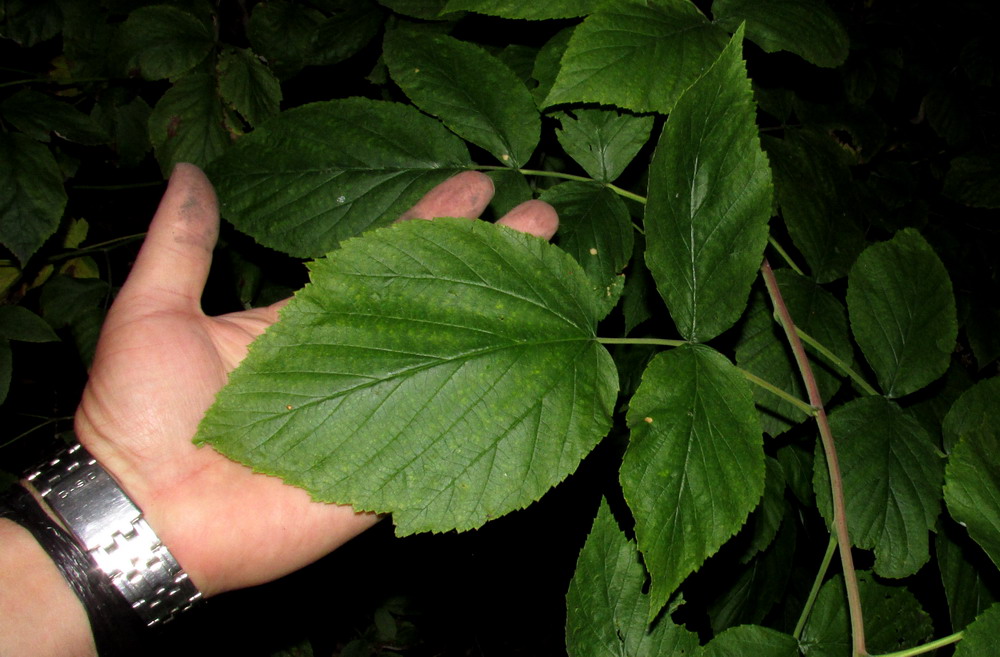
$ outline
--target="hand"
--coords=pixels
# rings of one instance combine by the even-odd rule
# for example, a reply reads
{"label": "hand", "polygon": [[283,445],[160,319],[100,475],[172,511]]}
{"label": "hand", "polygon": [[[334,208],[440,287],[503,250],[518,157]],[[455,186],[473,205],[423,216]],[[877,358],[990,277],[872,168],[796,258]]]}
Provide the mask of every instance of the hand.
{"label": "hand", "polygon": [[[249,344],[276,320],[282,303],[212,318],[202,312],[200,302],[218,232],[218,207],[211,184],[197,167],[183,164],[176,167],[133,269],[105,320],[88,384],[76,416],[76,431],[81,442],[118,480],[144,513],[150,524],[205,596],[269,581],[293,571],[321,557],[374,524],[377,516],[355,513],[351,508],[312,502],[306,492],[250,470],[211,450],[191,443],[199,422],[232,371],[245,356]],[[437,186],[400,219],[432,218],[436,216],[478,217],[493,195],[492,182],[483,174],[467,171]],[[529,201],[513,210],[499,222],[548,239],[554,234],[558,222],[554,209],[540,201]]]}

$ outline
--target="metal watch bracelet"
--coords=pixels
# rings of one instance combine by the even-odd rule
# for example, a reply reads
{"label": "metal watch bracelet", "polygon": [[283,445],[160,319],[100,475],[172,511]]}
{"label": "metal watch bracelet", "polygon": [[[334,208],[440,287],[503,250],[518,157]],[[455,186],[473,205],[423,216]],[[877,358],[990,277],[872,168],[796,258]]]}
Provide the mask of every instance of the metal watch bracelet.
{"label": "metal watch bracelet", "polygon": [[27,478],[82,545],[147,626],[151,627],[167,622],[202,600],[201,594],[144,519],[141,511],[120,487],[110,474],[79,444],[75,444],[29,474]]}

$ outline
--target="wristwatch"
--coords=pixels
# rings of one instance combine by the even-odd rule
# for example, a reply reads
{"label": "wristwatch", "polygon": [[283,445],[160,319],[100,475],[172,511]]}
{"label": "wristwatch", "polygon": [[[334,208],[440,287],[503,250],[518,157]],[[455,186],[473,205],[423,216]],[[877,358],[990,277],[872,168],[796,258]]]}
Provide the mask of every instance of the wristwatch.
{"label": "wristwatch", "polygon": [[74,444],[29,474],[27,478],[81,544],[147,626],[154,626],[167,622],[198,603],[202,595],[144,519],[141,511],[106,470],[80,444]]}

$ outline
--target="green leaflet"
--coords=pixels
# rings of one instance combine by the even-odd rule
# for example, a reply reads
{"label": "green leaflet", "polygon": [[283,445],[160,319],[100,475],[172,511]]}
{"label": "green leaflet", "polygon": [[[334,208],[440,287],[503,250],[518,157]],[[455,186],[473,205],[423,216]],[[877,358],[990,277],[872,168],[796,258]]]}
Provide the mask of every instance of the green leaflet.
{"label": "green leaflet", "polygon": [[236,109],[252,126],[278,113],[282,95],[279,82],[263,62],[251,51],[240,48],[227,48],[220,56],[218,64],[219,84],[219,91],[222,97]]}
{"label": "green leaflet", "polygon": [[307,490],[318,500],[353,505],[358,509],[393,513],[398,534],[476,528],[490,519],[530,504],[576,469],[579,462],[609,430],[618,377],[608,352],[593,337],[604,303],[573,259],[553,245],[499,226],[459,219],[405,222],[344,243],[343,248],[312,264],[312,281],[283,309],[281,320],[258,340],[207,414],[196,437],[231,457]]}
{"label": "green leaflet", "polygon": [[700,653],[701,657],[745,657],[749,656],[758,657],[799,657],[798,642],[791,636],[766,627],[751,625],[744,625],[731,628],[718,635],[709,642]]}
{"label": "green leaflet", "polygon": [[607,0],[546,0],[542,3],[535,0],[448,0],[444,12],[468,11],[505,18],[536,20],[581,17],[594,11]]}
{"label": "green leaflet", "polygon": [[262,244],[299,257],[317,257],[337,247],[340,242],[367,229],[393,221],[436,184],[471,165],[465,145],[441,125],[412,107],[360,98],[351,98],[307,105],[287,111],[241,139],[208,170],[219,194],[223,216]]}
{"label": "green leaflet", "polygon": [[[883,585],[874,580],[870,573],[859,571],[858,580],[866,631],[867,647],[874,654],[896,651],[917,645],[930,639],[933,631],[931,620],[914,595],[904,587]],[[800,639],[800,649],[806,657],[844,657],[851,654],[850,623],[842,574],[837,574],[823,585]]]}
{"label": "green leaflet", "polygon": [[567,607],[566,637],[567,651],[570,657],[638,657],[646,655],[695,655],[699,653],[698,635],[672,623],[669,616],[662,617],[650,626],[649,619],[651,612],[649,596],[643,593],[646,576],[634,542],[629,540],[619,528],[606,501],[602,499],[598,514],[577,562],[575,574],[570,584],[566,599]]}
{"label": "green leaflet", "polygon": [[771,210],[771,179],[766,158],[760,148],[755,121],[755,107],[741,54],[742,34],[740,30],[709,70],[685,92],[670,115],[662,133],[650,169],[649,191],[645,217],[647,247],[645,259],[679,331],[689,341],[704,342],[727,330],[744,311],[751,286],[761,262],[767,238],[767,225]]}
{"label": "green leaflet", "polygon": [[759,501],[764,488],[765,470],[761,431],[748,383],[723,355],[705,346],[683,346],[657,355],[649,364],[629,405],[627,420],[632,435],[620,470],[624,495],[636,519],[635,530],[638,544],[651,577],[650,621],[685,577],[696,569],[738,530]]}
{"label": "green leaflet", "polygon": [[997,601],[987,581],[989,571],[981,571],[969,558],[969,537],[965,534],[965,530],[955,523],[950,522],[939,526],[935,539],[935,553],[948,608],[952,631],[961,631],[987,608]]}
{"label": "green leaflet", "polygon": [[180,76],[194,68],[206,58],[215,45],[215,38],[210,24],[179,8],[164,4],[140,8],[132,12],[121,28],[121,37],[125,49],[133,54],[133,59],[146,79],[153,80]]}
{"label": "green leaflet", "polygon": [[1000,209],[1000,157],[994,156],[970,155],[953,158],[944,181],[943,195],[972,207]]}
{"label": "green leaflet", "polygon": [[23,265],[56,230],[62,217],[67,198],[63,185],[63,178],[57,163],[51,152],[41,144],[20,134],[0,132],[0,189],[0,242],[12,252]]}
{"label": "green leaflet", "polygon": [[819,66],[830,68],[840,66],[848,57],[849,39],[843,26],[835,14],[823,0],[769,0],[765,3],[758,0],[715,0],[711,7],[717,23],[729,30],[736,30],[742,22],[746,22],[747,37],[768,52],[783,50],[790,51]]}
{"label": "green leaflet", "polygon": [[389,32],[385,38],[383,55],[393,79],[419,108],[437,117],[456,134],[490,152],[503,164],[516,168],[523,166],[531,156],[540,137],[540,118],[530,92],[511,70],[501,61],[481,48],[446,35],[435,35],[411,29],[397,29]]}
{"label": "green leaflet", "polygon": [[623,0],[607,4],[590,15],[575,29],[565,54],[557,78],[542,106],[549,106],[567,103],[593,102],[613,105],[639,112],[670,112],[679,97],[715,60],[728,41],[726,32],[713,24],[688,0],[669,0],[653,3],[636,0]]}
{"label": "green leaflet", "polygon": [[[808,398],[798,369],[782,329],[773,319],[773,310],[761,291],[751,295],[750,311],[742,324],[736,350],[737,365],[803,400]],[[846,313],[841,303],[831,294],[811,281],[787,269],[779,269],[774,272],[786,304],[797,326],[828,348],[843,361],[851,362],[853,353]],[[754,387],[755,402],[760,410],[763,430],[775,437],[792,426],[805,420],[807,416],[795,407],[760,387]],[[839,373],[826,363],[810,346],[806,348],[811,357],[811,365],[824,401],[830,399],[840,386]]]}
{"label": "green leaflet", "polygon": [[225,118],[214,75],[196,72],[182,77],[161,97],[149,116],[149,134],[161,169],[166,176],[177,162],[188,162],[204,167],[221,155],[231,144],[230,134],[225,127]]}
{"label": "green leaflet", "polygon": [[866,244],[864,235],[854,218],[855,212],[848,201],[852,197],[849,161],[842,148],[828,136],[811,130],[787,130],[784,138],[765,137],[761,140],[772,166],[776,198],[781,210],[782,218],[795,245],[802,253],[809,267],[811,275],[818,283],[828,283],[844,276]]}
{"label": "green leaflet", "polygon": [[954,519],[967,527],[969,534],[983,549],[996,565],[1000,565],[1000,465],[997,461],[997,456],[1000,452],[1000,437],[995,426],[977,428],[964,435],[954,447],[948,461],[945,478],[944,497],[948,510]]}
{"label": "green leaflet", "polygon": [[570,112],[558,112],[554,114],[562,128],[556,131],[556,136],[566,152],[593,178],[599,182],[612,182],[617,179],[648,140],[654,123],[653,117],[624,114],[608,109],[577,109]]}
{"label": "green leaflet", "polygon": [[873,244],[859,256],[849,274],[847,302],[853,333],[867,360],[876,374],[883,392],[890,398],[903,396],[920,389],[940,377],[947,369],[957,336],[956,308],[951,282],[946,269],[931,247],[915,229],[904,229],[888,242]]}
{"label": "green leaflet", "polygon": [[552,204],[559,214],[560,224],[557,240],[560,246],[576,258],[595,285],[605,286],[626,267],[632,255],[635,232],[626,206],[619,196],[602,185],[572,181],[554,186],[541,194],[540,198]]}
{"label": "green leaflet", "polygon": [[0,305],[0,338],[12,340],[31,342],[42,342],[59,341],[58,337],[47,322],[26,308],[20,306]]}
{"label": "green leaflet", "polygon": [[967,390],[957,399],[945,415],[942,427],[944,451],[949,453],[962,436],[978,431],[988,431],[1000,425],[1000,377],[994,377],[980,382]]}
{"label": "green leaflet", "polygon": [[5,99],[0,105],[0,116],[30,137],[43,142],[49,142],[52,133],[66,140],[87,145],[105,144],[110,140],[110,136],[89,116],[83,113],[68,102],[61,101],[45,94],[30,90],[22,90]]}
{"label": "green leaflet", "polygon": [[379,4],[389,8],[396,12],[406,16],[416,17],[425,20],[439,20],[452,18],[446,15],[450,12],[445,6],[448,0],[378,0]]}
{"label": "green leaflet", "polygon": [[[940,509],[943,464],[929,436],[918,422],[892,402],[880,397],[865,397],[850,402],[836,410],[829,418],[836,445],[843,482],[847,518],[852,545],[875,550],[875,572],[881,576],[899,578],[914,574],[929,558],[929,531],[933,528]],[[817,446],[814,484],[818,507],[828,523],[832,523],[832,503],[826,461],[821,448]]]}
{"label": "green leaflet", "polygon": [[994,604],[979,616],[965,629],[962,640],[955,649],[954,657],[980,657],[995,654],[997,643],[997,637],[1000,633],[1000,604]]}

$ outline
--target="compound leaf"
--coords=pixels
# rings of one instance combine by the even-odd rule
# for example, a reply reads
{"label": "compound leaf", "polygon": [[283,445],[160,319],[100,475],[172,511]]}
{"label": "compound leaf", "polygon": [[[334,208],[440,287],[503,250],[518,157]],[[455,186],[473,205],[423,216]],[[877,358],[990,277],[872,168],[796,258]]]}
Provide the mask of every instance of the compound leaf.
{"label": "compound leaf", "polygon": [[602,304],[580,267],[556,246],[500,226],[459,219],[403,222],[344,243],[341,249],[312,264],[312,279],[282,312],[282,317],[253,347],[204,419],[197,437],[226,455],[306,489],[315,499],[393,515],[398,534],[476,528],[490,519],[530,504],[569,474],[609,429],[618,378],[609,354],[593,337]]}
{"label": "compound leaf", "polygon": [[834,12],[821,0],[769,0],[765,2],[758,0],[715,0],[712,5],[712,11],[718,24],[734,32],[742,22],[746,22],[747,37],[768,52],[783,50],[795,53],[812,63],[823,67],[832,68],[840,65],[846,60],[850,43],[846,31]]}
{"label": "compound leaf", "polygon": [[[847,520],[853,545],[875,550],[875,573],[887,577],[900,578],[915,573],[929,558],[929,531],[933,528],[940,508],[943,464],[929,435],[918,422],[892,402],[881,397],[865,397],[848,403],[830,415],[830,426],[836,439],[845,499]],[[819,508],[828,522],[832,524],[832,506],[826,463],[822,450],[817,447],[815,475],[815,490]]]}
{"label": "compound leaf", "polygon": [[705,346],[686,346],[658,354],[648,366],[629,405],[627,420],[632,435],[620,470],[623,492],[636,520],[635,535],[651,577],[651,616],[656,614],[685,577],[695,570],[741,527],[762,496],[765,479],[765,466],[760,426],[747,381],[724,356]]}
{"label": "compound leaf", "polygon": [[634,542],[628,539],[618,526],[606,500],[602,500],[597,516],[577,563],[567,596],[566,645],[570,657],[612,657],[650,655],[694,655],[698,653],[698,635],[672,623],[668,617],[663,617],[650,626],[650,599],[643,591],[646,575]]}
{"label": "compound leaf", "polygon": [[465,145],[436,121],[408,106],[359,98],[350,98],[306,105],[284,112],[243,138],[208,170],[219,194],[223,216],[264,245],[301,257],[318,257],[335,248],[343,240],[369,228],[393,221],[433,186],[471,165]]}
{"label": "compound leaf", "polygon": [[543,106],[565,103],[592,102],[614,105],[639,112],[670,112],[679,97],[715,60],[728,41],[726,32],[712,23],[688,0],[649,3],[636,0],[624,0],[605,5],[586,18],[573,32],[558,74]]}
{"label": "compound leaf", "polygon": [[858,258],[849,274],[847,300],[852,330],[863,353],[877,376],[883,392],[890,398],[899,397],[920,389],[940,377],[947,370],[957,337],[956,304],[948,272],[931,247],[915,229],[903,229],[891,240],[868,247]]}
{"label": "compound leaf", "polygon": [[767,160],[760,147],[755,120],[755,107],[741,54],[742,32],[738,32],[710,70],[685,92],[668,118],[651,165],[645,220],[647,247],[645,259],[680,333],[690,341],[707,341],[729,328],[742,314],[766,244],[771,205],[771,179]]}
{"label": "compound leaf", "polygon": [[446,35],[436,35],[404,29],[397,29],[388,33],[385,39],[383,55],[394,80],[419,108],[437,117],[455,133],[490,152],[504,164],[516,168],[527,162],[539,140],[541,123],[533,98],[528,90],[507,65],[481,48]]}

